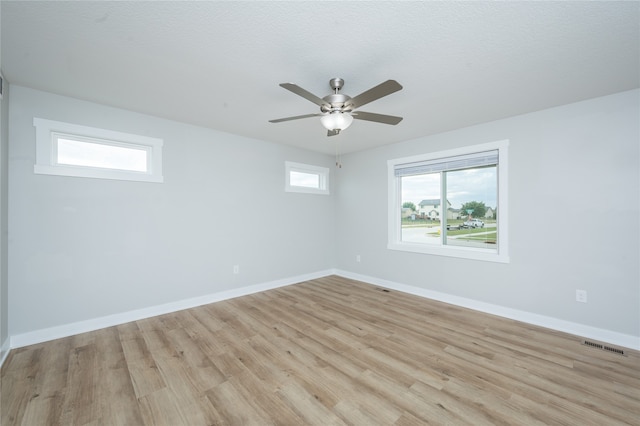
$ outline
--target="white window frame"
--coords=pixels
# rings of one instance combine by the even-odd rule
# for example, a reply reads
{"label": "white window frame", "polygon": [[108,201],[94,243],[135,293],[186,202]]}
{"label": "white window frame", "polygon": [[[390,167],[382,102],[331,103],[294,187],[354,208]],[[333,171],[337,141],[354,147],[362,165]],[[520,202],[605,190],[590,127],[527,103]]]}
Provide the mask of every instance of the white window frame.
{"label": "white window frame", "polygon": [[[162,164],[162,155],[163,139],[154,138],[57,121],[34,118],[33,123],[36,129],[36,162],[34,166],[34,173],[39,174],[91,178],[122,180],[163,183]],[[57,160],[57,142],[59,138],[91,143],[131,148],[145,151],[147,160],[147,171],[143,172],[96,167],[60,164]]]}
{"label": "white window frame", "polygon": [[[285,191],[289,192],[326,195],[330,195],[329,186],[329,176],[330,170],[328,168],[300,163],[285,161]],[[317,188],[291,185],[291,172],[297,172],[316,175],[319,177],[319,187]]]}
{"label": "white window frame", "polygon": [[[388,160],[388,249],[426,254],[505,263],[509,263],[508,230],[508,140],[494,142],[414,156]],[[414,163],[464,155],[474,154],[494,150],[498,151],[497,173],[498,177],[498,199],[497,242],[495,250],[491,250],[468,247],[448,245],[437,245],[403,242],[401,238],[401,197],[400,178],[395,176],[395,169],[398,165]]]}

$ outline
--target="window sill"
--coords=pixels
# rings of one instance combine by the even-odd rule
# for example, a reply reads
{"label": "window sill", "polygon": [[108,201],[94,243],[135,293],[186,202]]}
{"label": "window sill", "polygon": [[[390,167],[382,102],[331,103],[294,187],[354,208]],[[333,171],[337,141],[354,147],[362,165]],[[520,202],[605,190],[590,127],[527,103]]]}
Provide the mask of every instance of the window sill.
{"label": "window sill", "polygon": [[104,179],[134,181],[158,183],[163,183],[163,177],[158,175],[153,175],[145,173],[140,173],[125,171],[95,169],[79,167],[52,165],[40,165],[36,164],[34,167],[34,174],[40,174],[73,177],[78,177]]}
{"label": "window sill", "polygon": [[509,263],[510,259],[507,255],[469,247],[437,246],[427,246],[422,244],[400,243],[388,243],[387,248],[391,250],[410,252],[424,254],[451,257],[474,260],[502,263]]}

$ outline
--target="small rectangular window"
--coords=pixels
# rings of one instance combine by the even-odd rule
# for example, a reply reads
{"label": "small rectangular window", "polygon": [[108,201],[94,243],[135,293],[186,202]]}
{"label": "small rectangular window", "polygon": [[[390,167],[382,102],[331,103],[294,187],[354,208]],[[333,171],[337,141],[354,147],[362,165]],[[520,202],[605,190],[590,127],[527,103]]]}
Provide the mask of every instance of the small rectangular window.
{"label": "small rectangular window", "polygon": [[320,189],[320,174],[291,171],[290,174],[290,185],[292,186],[309,188]]}
{"label": "small rectangular window", "polygon": [[57,164],[129,171],[146,173],[149,169],[148,160],[148,154],[149,148],[117,145],[103,141],[69,135],[58,134],[54,134],[56,149],[56,160]]}
{"label": "small rectangular window", "polygon": [[33,172],[40,174],[152,182],[162,182],[162,140],[142,136],[35,118],[34,123],[36,130],[36,162]]}
{"label": "small rectangular window", "polygon": [[329,194],[329,169],[327,168],[286,161],[285,164],[285,191],[290,192],[310,193],[321,194]]}
{"label": "small rectangular window", "polygon": [[389,162],[389,248],[399,250],[494,261],[507,262],[507,183],[507,141],[388,161]]}

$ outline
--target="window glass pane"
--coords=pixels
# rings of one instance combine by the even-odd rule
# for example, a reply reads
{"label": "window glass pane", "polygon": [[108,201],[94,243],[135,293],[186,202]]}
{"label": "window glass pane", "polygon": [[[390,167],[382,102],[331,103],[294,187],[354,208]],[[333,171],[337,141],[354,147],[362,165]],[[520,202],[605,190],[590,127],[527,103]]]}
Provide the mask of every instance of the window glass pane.
{"label": "window glass pane", "polygon": [[148,159],[147,150],[89,142],[80,140],[73,140],[60,137],[57,140],[57,163],[60,164],[121,170],[144,172],[148,172]]}
{"label": "window glass pane", "polygon": [[445,244],[459,246],[496,249],[497,239],[496,213],[497,209],[497,166],[491,166],[462,170],[445,172],[447,199],[453,204],[447,214],[447,230]]}
{"label": "window glass pane", "polygon": [[[449,245],[482,248],[494,250],[496,248],[497,236],[496,215],[497,209],[497,166],[490,166],[461,170],[406,176],[400,177],[401,193],[401,242],[436,245],[445,244]],[[440,196],[443,184],[446,188],[446,197]],[[442,226],[446,226],[446,232],[442,233]]]}
{"label": "window glass pane", "polygon": [[307,173],[294,171],[290,171],[290,185],[293,186],[303,187],[310,188],[320,188],[320,176],[317,174]]}
{"label": "window glass pane", "polygon": [[441,204],[441,187],[440,172],[409,176],[400,177],[402,210],[401,219],[401,241],[413,243],[436,244],[441,244],[440,232],[440,217],[442,213]]}

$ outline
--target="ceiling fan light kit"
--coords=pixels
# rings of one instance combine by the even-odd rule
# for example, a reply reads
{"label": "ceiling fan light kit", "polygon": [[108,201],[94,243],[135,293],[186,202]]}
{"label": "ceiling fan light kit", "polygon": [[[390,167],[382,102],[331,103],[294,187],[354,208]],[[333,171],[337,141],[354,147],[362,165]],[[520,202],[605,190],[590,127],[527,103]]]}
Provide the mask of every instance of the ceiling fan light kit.
{"label": "ceiling fan light kit", "polygon": [[339,131],[344,130],[350,126],[353,121],[353,117],[350,113],[346,112],[335,111],[323,115],[320,119],[321,123],[327,130],[332,131]]}
{"label": "ceiling fan light kit", "polygon": [[319,116],[321,123],[328,131],[327,136],[335,136],[350,126],[354,118],[386,124],[395,125],[402,121],[402,117],[371,113],[355,110],[361,106],[393,93],[402,89],[401,85],[394,80],[388,80],[352,98],[339,92],[344,84],[344,80],[340,78],[334,78],[329,81],[330,88],[335,92],[321,98],[292,83],[282,83],[280,86],[320,106],[320,113],[288,117],[268,121],[275,123]]}

